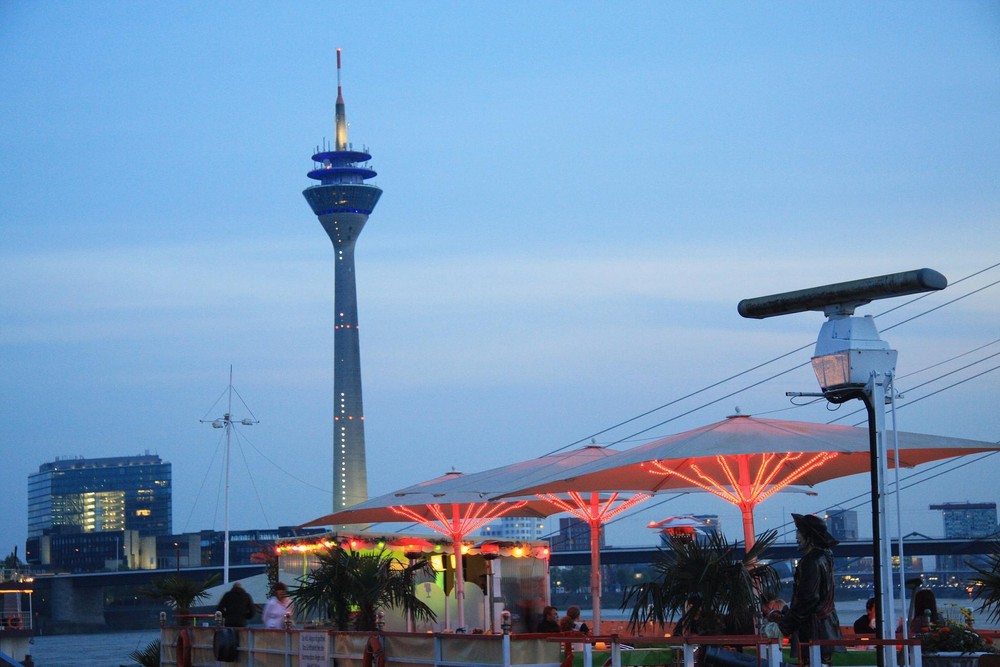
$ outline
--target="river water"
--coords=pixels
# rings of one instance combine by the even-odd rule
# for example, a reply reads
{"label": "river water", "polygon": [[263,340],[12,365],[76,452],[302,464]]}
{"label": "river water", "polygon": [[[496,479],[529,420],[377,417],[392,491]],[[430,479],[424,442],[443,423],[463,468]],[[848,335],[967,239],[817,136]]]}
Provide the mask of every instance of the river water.
{"label": "river water", "polygon": [[130,652],[143,648],[152,641],[159,638],[159,629],[148,630],[100,634],[72,635],[51,635],[35,637],[31,650],[32,659],[37,667],[117,667],[121,665],[136,665],[134,661],[128,658]]}

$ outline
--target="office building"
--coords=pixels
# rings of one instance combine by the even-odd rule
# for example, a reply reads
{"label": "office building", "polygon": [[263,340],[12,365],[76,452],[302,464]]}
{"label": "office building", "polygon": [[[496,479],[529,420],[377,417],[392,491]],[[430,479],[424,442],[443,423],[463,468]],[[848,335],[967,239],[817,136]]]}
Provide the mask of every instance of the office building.
{"label": "office building", "polygon": [[[589,551],[591,531],[588,523],[578,518],[559,518],[559,530],[557,535],[551,539],[551,551]],[[600,531],[599,542],[601,549],[605,546],[605,536],[603,526]]]}
{"label": "office building", "polygon": [[37,473],[28,476],[28,537],[39,537],[48,530],[61,526],[66,531],[86,533],[134,530],[143,535],[170,534],[172,526],[171,464],[163,461],[156,455],[145,454],[139,456],[58,459],[41,465]]}
{"label": "office building", "polygon": [[101,458],[62,458],[42,465],[28,477],[28,538],[26,546],[26,562],[75,572],[105,569],[118,562],[128,562],[131,545],[137,546],[143,538],[170,534],[172,527],[171,464],[147,453],[143,455]]}
{"label": "office building", "polygon": [[546,525],[544,519],[525,517],[504,516],[492,522],[481,529],[480,533],[482,537],[495,540],[512,540],[517,541],[546,539]]}
{"label": "office building", "polygon": [[856,541],[859,536],[857,511],[851,510],[846,510],[842,508],[835,508],[826,513],[825,518],[828,530],[833,537],[840,541]]}
{"label": "office building", "polygon": [[[928,509],[941,511],[943,516],[945,539],[955,539],[983,538],[995,536],[998,532],[996,503],[965,503],[946,503],[930,505]],[[970,557],[959,555],[945,555],[936,557],[937,568],[946,581],[960,581],[972,570],[967,561],[983,561],[982,557]]]}

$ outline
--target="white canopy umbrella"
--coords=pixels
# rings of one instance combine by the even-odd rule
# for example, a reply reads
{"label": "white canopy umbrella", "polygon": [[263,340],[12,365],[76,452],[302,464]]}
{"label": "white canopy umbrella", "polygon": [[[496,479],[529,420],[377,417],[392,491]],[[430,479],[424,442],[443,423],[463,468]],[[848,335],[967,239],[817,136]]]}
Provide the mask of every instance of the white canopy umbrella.
{"label": "white canopy umbrella", "polygon": [[[438,494],[474,494],[483,499],[499,496],[520,486],[538,483],[550,478],[564,476],[581,467],[590,464],[608,463],[620,456],[619,452],[596,446],[587,446],[581,448],[439,481],[433,484],[420,485],[419,493]],[[593,617],[593,630],[599,633],[601,612],[600,533],[603,524],[624,511],[649,498],[650,493],[622,493],[614,489],[581,493],[572,488],[566,488],[557,493],[548,493],[543,489],[533,494],[517,494],[517,498],[533,503],[544,501],[550,514],[566,512],[587,523],[590,529],[591,572],[590,583]],[[407,496],[405,489],[396,495]],[[521,512],[510,512],[512,516]]]}
{"label": "white canopy umbrella", "polygon": [[[745,545],[750,548],[754,541],[753,510],[757,504],[791,484],[811,486],[823,481],[868,471],[870,466],[869,430],[856,427],[754,418],[746,415],[735,415],[718,422],[623,451],[618,456],[597,460],[561,476],[556,470],[546,478],[529,481],[507,492],[512,496],[573,491],[631,490],[651,493],[676,488],[699,487],[739,507],[743,513]],[[940,436],[899,432],[898,437],[900,467],[911,467],[925,462],[975,453],[1000,450],[1000,444]],[[894,442],[891,431],[886,442]]]}
{"label": "white canopy umbrella", "polygon": [[307,522],[301,527],[350,525],[399,522],[416,523],[451,538],[455,557],[455,594],[459,627],[465,627],[465,587],[462,557],[462,543],[465,537],[499,517],[511,514],[530,517],[545,517],[556,512],[547,503],[534,499],[507,499],[500,501],[492,501],[478,493],[462,492],[425,492],[424,488],[464,477],[463,473],[451,472],[440,477],[391,493],[380,496]]}
{"label": "white canopy umbrella", "polygon": [[[598,633],[600,624],[600,564],[599,541],[601,525],[612,517],[648,498],[649,494],[592,493],[580,494],[571,490],[558,494],[542,493],[498,500],[492,498],[524,484],[566,474],[582,465],[618,457],[619,453],[605,448],[590,446],[470,474],[453,473],[376,498],[311,521],[303,526],[352,524],[394,521],[413,521],[451,537],[458,555],[465,536],[502,515],[539,517],[568,512],[587,522],[591,530],[591,589],[594,611],[594,630]],[[456,558],[456,596],[460,625],[464,625],[464,584],[462,580],[461,559]]]}

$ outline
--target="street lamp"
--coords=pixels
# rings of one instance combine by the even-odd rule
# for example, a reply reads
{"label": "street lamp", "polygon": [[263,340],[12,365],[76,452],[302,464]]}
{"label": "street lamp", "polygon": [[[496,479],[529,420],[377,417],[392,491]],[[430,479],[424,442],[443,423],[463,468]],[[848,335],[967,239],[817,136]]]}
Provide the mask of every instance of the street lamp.
{"label": "street lamp", "polygon": [[[854,317],[855,309],[874,300],[944,289],[948,281],[941,273],[925,268],[917,270],[886,275],[744,300],[738,304],[738,312],[744,317],[758,319],[813,310],[822,310],[828,319],[821,327],[812,361],[813,368],[824,397],[834,404],[857,398],[865,403],[868,415],[870,441],[873,549],[874,569],[880,582],[876,590],[876,631],[879,638],[891,639],[895,625],[893,613],[891,579],[891,547],[885,520],[885,479],[887,472],[884,422],[887,386],[893,377],[897,354],[880,338],[872,316]],[[878,666],[897,664],[893,646],[885,646],[878,654]]]}
{"label": "street lamp", "polygon": [[[232,395],[233,391],[232,378],[232,366],[230,366],[228,392],[228,408],[222,418],[213,420],[199,420],[203,423],[210,423],[212,428],[225,429],[226,441],[224,461],[224,475],[225,479],[224,498],[224,560],[223,569],[224,579],[223,584],[229,584],[230,547],[229,542],[229,502],[230,454],[231,434],[234,424],[231,417],[232,411]],[[245,418],[236,422],[245,426],[251,426],[259,422],[255,419]]]}

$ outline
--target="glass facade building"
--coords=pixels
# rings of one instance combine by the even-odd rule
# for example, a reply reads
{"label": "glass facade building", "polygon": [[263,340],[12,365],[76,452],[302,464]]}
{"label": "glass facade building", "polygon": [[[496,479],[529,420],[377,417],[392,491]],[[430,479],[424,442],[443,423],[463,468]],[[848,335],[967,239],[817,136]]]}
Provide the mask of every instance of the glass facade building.
{"label": "glass facade building", "polygon": [[546,524],[544,519],[528,517],[505,516],[500,518],[484,527],[480,532],[481,536],[488,538],[500,540],[543,540],[546,536]]}
{"label": "glass facade building", "polygon": [[52,533],[90,533],[134,531],[143,536],[169,535],[172,530],[171,464],[161,460],[160,456],[147,454],[138,456],[60,459],[41,465],[37,473],[28,476],[28,540]]}

